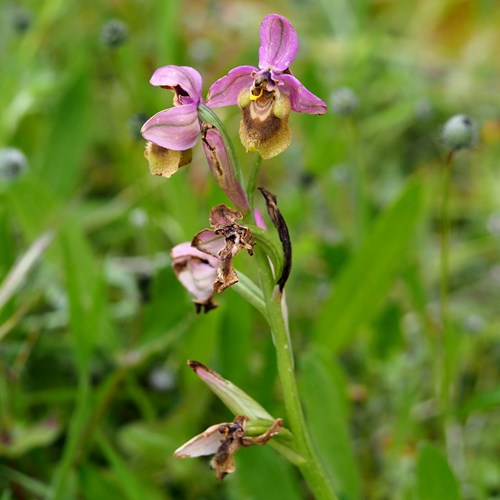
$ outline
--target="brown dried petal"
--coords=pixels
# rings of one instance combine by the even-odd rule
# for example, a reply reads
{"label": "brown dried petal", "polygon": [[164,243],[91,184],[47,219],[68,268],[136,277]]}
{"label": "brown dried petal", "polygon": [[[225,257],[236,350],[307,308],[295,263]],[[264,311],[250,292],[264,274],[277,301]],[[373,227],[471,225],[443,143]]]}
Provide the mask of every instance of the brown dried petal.
{"label": "brown dried petal", "polygon": [[247,227],[234,223],[242,218],[242,214],[238,211],[222,204],[212,208],[210,215],[210,223],[215,229],[214,231],[206,229],[198,233],[194,238],[192,242],[192,246],[217,257],[219,260],[219,265],[217,269],[217,278],[213,285],[213,290],[220,293],[230,286],[238,282],[238,278],[232,263],[234,258],[240,250],[246,249],[250,255],[253,255],[253,250],[254,242],[250,231]]}
{"label": "brown dried petal", "polygon": [[278,232],[279,237],[281,241],[285,259],[283,269],[280,277],[277,282],[279,286],[280,291],[282,291],[289,276],[291,271],[292,261],[292,248],[288,229],[285,221],[277,206],[277,197],[262,187],[258,187],[265,199],[268,213]]}
{"label": "brown dried petal", "polygon": [[217,229],[222,228],[226,226],[234,224],[237,220],[241,220],[243,216],[240,211],[231,208],[223,204],[221,204],[212,208],[210,212],[209,220],[211,226]]}

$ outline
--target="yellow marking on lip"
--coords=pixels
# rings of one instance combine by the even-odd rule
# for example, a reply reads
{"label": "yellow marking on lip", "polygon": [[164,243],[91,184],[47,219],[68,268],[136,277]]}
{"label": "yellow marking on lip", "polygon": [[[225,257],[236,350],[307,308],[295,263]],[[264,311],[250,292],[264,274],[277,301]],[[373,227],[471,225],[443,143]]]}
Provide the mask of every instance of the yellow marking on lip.
{"label": "yellow marking on lip", "polygon": [[253,92],[250,96],[250,100],[254,101],[262,97],[264,88],[262,88],[261,87],[260,92],[258,95],[254,95]]}

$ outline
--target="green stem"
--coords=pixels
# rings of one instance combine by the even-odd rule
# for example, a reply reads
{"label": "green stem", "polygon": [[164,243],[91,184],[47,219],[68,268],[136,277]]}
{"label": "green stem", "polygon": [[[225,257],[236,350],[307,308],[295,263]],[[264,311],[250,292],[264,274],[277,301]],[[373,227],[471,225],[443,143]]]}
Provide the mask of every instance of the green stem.
{"label": "green stem", "polygon": [[262,158],[260,154],[257,154],[253,169],[248,179],[246,190],[250,208],[251,211],[253,211],[254,205],[254,197],[257,185],[258,176],[262,162]]}
{"label": "green stem", "polygon": [[275,280],[266,254],[257,248],[256,255],[258,261],[261,283],[267,310],[267,319],[271,330],[276,351],[278,372],[282,388],[287,417],[289,426],[294,436],[298,453],[306,459],[299,467],[309,487],[315,498],[323,500],[333,500],[337,499],[331,483],[315,451],[306,425],[304,413],[301,405],[297,383],[295,376],[293,350],[288,328],[287,319],[283,309],[282,296],[275,284]]}
{"label": "green stem", "polygon": [[439,390],[443,419],[445,420],[449,410],[451,373],[451,344],[452,340],[451,335],[449,317],[449,251],[450,229],[450,209],[449,205],[451,184],[451,164],[453,156],[453,151],[448,154],[444,165],[441,206],[440,260],[440,306],[441,334],[439,350],[441,361],[441,369],[440,386]]}

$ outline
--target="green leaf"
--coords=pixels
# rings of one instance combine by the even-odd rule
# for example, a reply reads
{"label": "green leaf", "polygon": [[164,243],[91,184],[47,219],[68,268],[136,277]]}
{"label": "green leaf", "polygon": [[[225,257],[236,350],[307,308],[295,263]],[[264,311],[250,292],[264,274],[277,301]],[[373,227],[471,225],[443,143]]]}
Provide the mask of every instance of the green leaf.
{"label": "green leaf", "polygon": [[301,393],[313,439],[321,459],[329,472],[336,490],[346,499],[356,499],[361,498],[361,484],[349,432],[349,420],[346,381],[340,368],[324,351],[317,348],[304,354],[301,359],[300,382]]}
{"label": "green leaf", "polygon": [[101,432],[96,438],[105,456],[112,468],[116,477],[117,483],[121,490],[124,497],[130,500],[141,500],[145,498],[153,500],[159,500],[162,498],[161,494],[148,483],[137,476],[134,472],[114,449]]}
{"label": "green leaf", "polygon": [[433,444],[425,443],[420,446],[417,462],[416,472],[417,474],[417,498],[420,500],[460,500],[461,497],[458,483],[446,459],[440,451]]}
{"label": "green leaf", "polygon": [[53,120],[53,127],[50,133],[41,173],[48,186],[52,188],[53,192],[64,197],[69,196],[80,181],[83,167],[83,159],[87,146],[90,129],[90,111],[91,107],[88,77],[85,70],[82,74],[72,81],[61,98],[58,109]]}
{"label": "green leaf", "polygon": [[347,264],[334,287],[333,291],[323,306],[318,322],[316,337],[323,345],[335,350],[342,348],[363,324],[371,320],[388,293],[391,283],[402,262],[411,243],[422,211],[422,186],[416,182],[411,182],[396,201],[380,216],[358,251]]}

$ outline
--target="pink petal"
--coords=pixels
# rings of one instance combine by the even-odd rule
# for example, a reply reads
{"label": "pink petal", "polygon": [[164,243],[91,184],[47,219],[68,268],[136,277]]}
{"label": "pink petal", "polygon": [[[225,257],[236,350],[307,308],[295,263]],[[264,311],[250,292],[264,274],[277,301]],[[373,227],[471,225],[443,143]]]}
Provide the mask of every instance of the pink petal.
{"label": "pink petal", "polygon": [[278,71],[282,71],[286,70],[294,59],[298,49],[298,40],[296,32],[292,25],[285,17],[275,14],[270,14],[264,18],[261,25],[260,34],[261,44],[259,50],[259,67],[262,69],[272,69]]}
{"label": "pink petal", "polygon": [[218,257],[219,252],[223,250],[226,245],[226,241],[224,235],[215,234],[215,232],[211,230],[206,229],[196,234],[193,239],[191,244],[198,249],[215,257]]}
{"label": "pink petal", "polygon": [[207,106],[212,108],[233,105],[237,104],[239,94],[240,94],[243,89],[249,89],[252,87],[254,79],[252,75],[253,73],[258,71],[257,69],[251,66],[240,66],[233,69],[226,75],[218,80],[210,87],[207,98]]}
{"label": "pink petal", "polygon": [[213,267],[215,268],[218,266],[219,260],[215,257],[211,255],[201,251],[191,245],[191,242],[185,242],[179,244],[172,248],[171,252],[171,256],[173,260],[184,257],[193,257],[205,260]]}
{"label": "pink petal", "polygon": [[202,252],[191,246],[192,245],[188,242],[176,246],[171,250],[172,261],[172,265],[178,279],[181,283],[188,291],[197,303],[204,304],[211,300],[213,293],[213,284],[217,277],[217,269],[220,261],[214,257]]}
{"label": "pink petal", "polygon": [[161,111],[148,120],[142,127],[141,132],[144,138],[164,148],[179,151],[183,151],[192,148],[196,143],[200,130],[197,109],[197,105],[193,103],[176,107]]}
{"label": "pink petal", "polygon": [[159,68],[155,71],[150,80],[150,83],[155,86],[162,86],[171,87],[180,86],[193,99],[195,103],[199,103],[201,99],[202,89],[202,79],[199,73],[193,68],[186,66],[167,65]]}
{"label": "pink petal", "polygon": [[325,102],[305,88],[301,82],[291,74],[281,74],[278,78],[284,85],[284,90],[289,94],[291,102],[292,111],[310,114],[323,114],[327,111],[327,106]]}

